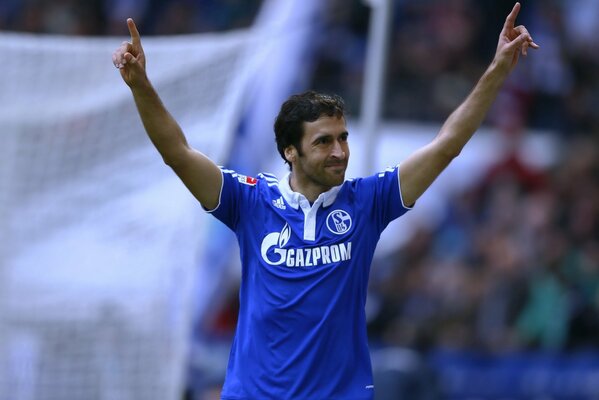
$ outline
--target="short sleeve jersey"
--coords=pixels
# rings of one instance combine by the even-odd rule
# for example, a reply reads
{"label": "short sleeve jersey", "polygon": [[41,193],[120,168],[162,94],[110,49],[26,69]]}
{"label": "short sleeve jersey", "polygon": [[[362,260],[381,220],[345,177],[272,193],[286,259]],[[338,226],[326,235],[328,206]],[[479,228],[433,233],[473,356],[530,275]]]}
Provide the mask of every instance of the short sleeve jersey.
{"label": "short sleeve jersey", "polygon": [[302,195],[291,190],[288,176],[280,181],[270,174],[261,174],[255,179],[222,168],[223,181],[219,204],[211,213],[234,231],[239,242],[242,268],[239,317],[222,394],[222,399],[373,399],[374,391],[366,331],[365,307],[369,271],[378,238],[389,222],[406,212],[400,194],[398,166],[368,177],[350,180],[324,193],[312,204]]}

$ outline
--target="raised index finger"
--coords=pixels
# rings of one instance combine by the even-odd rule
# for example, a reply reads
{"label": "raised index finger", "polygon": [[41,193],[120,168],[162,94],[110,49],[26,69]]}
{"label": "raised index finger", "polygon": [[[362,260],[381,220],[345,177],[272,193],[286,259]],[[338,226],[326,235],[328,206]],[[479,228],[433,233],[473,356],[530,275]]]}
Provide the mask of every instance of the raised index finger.
{"label": "raised index finger", "polygon": [[132,18],[127,18],[127,23],[131,38],[131,43],[134,45],[139,45],[140,43],[140,35],[134,22]]}
{"label": "raised index finger", "polygon": [[508,16],[507,17],[504,25],[504,29],[511,29],[515,27],[515,22],[521,6],[519,2],[516,2],[512,10]]}

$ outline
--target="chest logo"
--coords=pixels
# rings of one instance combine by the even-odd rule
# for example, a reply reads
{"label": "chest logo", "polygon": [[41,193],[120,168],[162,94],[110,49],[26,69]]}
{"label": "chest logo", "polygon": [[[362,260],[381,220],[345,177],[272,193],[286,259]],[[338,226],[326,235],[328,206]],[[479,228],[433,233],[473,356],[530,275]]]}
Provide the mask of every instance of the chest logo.
{"label": "chest logo", "polygon": [[346,242],[314,247],[300,247],[288,246],[292,232],[287,222],[280,232],[273,232],[266,235],[262,241],[260,252],[263,260],[268,264],[273,266],[282,265],[289,267],[313,267],[346,261],[351,259],[351,254],[352,242]]}
{"label": "chest logo", "polygon": [[340,209],[336,209],[338,210],[331,211],[327,217],[326,222],[327,228],[333,233],[339,235],[343,234],[347,232],[351,229],[352,224],[352,220],[350,216],[346,211]]}

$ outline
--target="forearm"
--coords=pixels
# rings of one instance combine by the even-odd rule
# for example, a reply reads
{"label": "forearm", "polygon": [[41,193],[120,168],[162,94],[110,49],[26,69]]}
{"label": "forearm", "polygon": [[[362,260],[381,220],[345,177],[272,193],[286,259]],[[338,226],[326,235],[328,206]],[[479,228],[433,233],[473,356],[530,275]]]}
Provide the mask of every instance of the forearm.
{"label": "forearm", "polygon": [[480,126],[499,92],[509,72],[500,68],[493,62],[487,69],[465,101],[452,113],[443,125],[438,135],[435,140],[451,158],[458,155],[468,141]]}
{"label": "forearm", "polygon": [[535,49],[539,48],[524,26],[515,26],[515,21],[521,5],[517,2],[508,16],[499,37],[498,46],[493,61],[464,102],[452,113],[443,125],[437,137],[430,143],[409,156],[402,164],[400,171],[400,181],[402,197],[406,205],[416,201],[455,157],[459,155],[465,145],[481,124],[510,72],[517,64],[520,53],[526,55],[528,47]]}
{"label": "forearm", "polygon": [[188,148],[187,142],[181,128],[165,107],[157,93],[149,81],[143,85],[139,85],[131,89],[137,109],[144,127],[150,139],[161,155],[165,163],[171,165],[176,161],[181,151]]}
{"label": "forearm", "polygon": [[498,93],[508,73],[499,70],[493,62],[480,79],[468,97],[449,117],[443,125],[438,135],[431,143],[415,152],[403,162],[400,170],[402,198],[406,204],[413,204],[447,166],[461,151],[465,145],[479,127]]}

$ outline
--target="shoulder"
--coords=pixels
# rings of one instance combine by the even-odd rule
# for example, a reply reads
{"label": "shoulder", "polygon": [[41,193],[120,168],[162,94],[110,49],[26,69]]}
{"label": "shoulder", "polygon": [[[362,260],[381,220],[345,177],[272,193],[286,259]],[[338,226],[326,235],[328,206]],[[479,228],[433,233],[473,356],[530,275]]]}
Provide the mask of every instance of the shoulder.
{"label": "shoulder", "polygon": [[368,176],[362,177],[351,178],[345,181],[342,187],[351,190],[355,191],[366,190],[371,189],[387,182],[397,182],[398,176],[398,166],[392,166]]}
{"label": "shoulder", "polygon": [[236,183],[244,188],[244,190],[254,192],[256,196],[269,198],[275,196],[280,196],[279,181],[277,177],[273,174],[265,172],[261,172],[255,176],[251,176],[238,173],[234,173],[235,177]]}
{"label": "shoulder", "polygon": [[219,166],[220,170],[223,175],[223,179],[227,181],[227,183],[232,184],[242,184],[248,186],[256,186],[258,182],[258,179],[254,177],[242,174],[234,170]]}
{"label": "shoulder", "polygon": [[279,181],[277,177],[273,174],[265,172],[262,172],[257,175],[257,179],[262,182],[262,184],[267,186],[270,187],[278,187],[279,183]]}
{"label": "shoulder", "polygon": [[283,196],[279,187],[280,181],[274,174],[265,172],[262,172],[257,175],[257,188],[258,196],[267,199],[277,199]]}
{"label": "shoulder", "polygon": [[270,179],[271,173],[268,178],[261,173],[255,177],[253,176],[243,174],[232,169],[229,169],[225,167],[219,166],[219,170],[220,169],[223,176],[224,183],[228,185],[232,185],[242,187],[249,187],[247,188],[257,187],[259,184],[261,179],[263,179],[268,183],[268,179]]}

